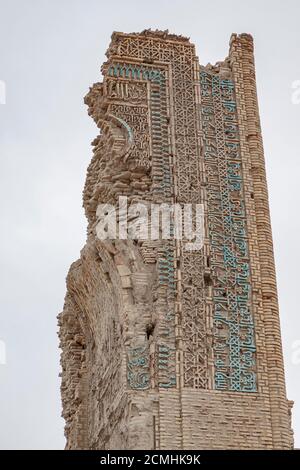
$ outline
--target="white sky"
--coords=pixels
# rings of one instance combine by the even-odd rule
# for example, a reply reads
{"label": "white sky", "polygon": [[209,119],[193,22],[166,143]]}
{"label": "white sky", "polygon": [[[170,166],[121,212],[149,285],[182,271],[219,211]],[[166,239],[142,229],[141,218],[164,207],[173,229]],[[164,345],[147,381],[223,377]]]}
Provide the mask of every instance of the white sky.
{"label": "white sky", "polygon": [[296,0],[243,2],[231,0],[210,2],[201,0],[113,0],[0,0],[0,79],[6,83],[6,104],[0,104],[0,199],[2,224],[0,248],[1,263],[0,280],[0,339],[6,344],[7,364],[0,366],[0,449],[46,449],[63,448],[64,442],[59,389],[59,358],[56,316],[62,309],[65,292],[65,279],[70,263],[76,260],[85,241],[86,222],[83,214],[81,196],[87,166],[92,156],[90,143],[98,133],[82,100],[92,83],[101,80],[100,69],[113,30],[131,32],[151,27],[189,36],[196,45],[201,64],[225,59],[231,32],[250,32],[255,38],[258,88],[266,158],[281,311],[281,319],[287,381],[288,398],[296,401],[293,414],[296,446],[300,447],[300,324],[298,291],[300,256],[297,247],[299,228],[298,212],[299,194],[299,129],[300,105],[292,104],[292,82],[300,79],[300,2]]}

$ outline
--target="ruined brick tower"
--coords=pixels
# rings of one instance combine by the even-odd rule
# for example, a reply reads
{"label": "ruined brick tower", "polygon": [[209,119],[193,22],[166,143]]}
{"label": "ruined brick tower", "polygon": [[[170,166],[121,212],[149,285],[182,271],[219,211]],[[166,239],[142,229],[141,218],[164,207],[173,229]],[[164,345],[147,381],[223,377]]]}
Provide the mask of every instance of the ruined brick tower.
{"label": "ruined brick tower", "polygon": [[[263,150],[256,91],[252,37],[247,34],[231,35],[229,57],[213,66],[201,66],[189,39],[164,32],[146,30],[139,34],[114,33],[103,68],[103,83],[94,84],[85,99],[90,114],[102,132],[93,142],[94,155],[88,169],[84,195],[84,206],[88,222],[88,238],[79,260],[72,264],[67,280],[67,293],[63,312],[59,316],[61,346],[63,415],[66,421],[67,449],[289,449],[293,445],[290,414],[291,403],[286,396],[273,251]],[[141,200],[151,203],[204,204],[205,236],[203,249],[186,251],[181,240],[144,240],[120,239],[101,241],[96,235],[98,203],[115,204],[120,195],[128,197],[128,204]]]}

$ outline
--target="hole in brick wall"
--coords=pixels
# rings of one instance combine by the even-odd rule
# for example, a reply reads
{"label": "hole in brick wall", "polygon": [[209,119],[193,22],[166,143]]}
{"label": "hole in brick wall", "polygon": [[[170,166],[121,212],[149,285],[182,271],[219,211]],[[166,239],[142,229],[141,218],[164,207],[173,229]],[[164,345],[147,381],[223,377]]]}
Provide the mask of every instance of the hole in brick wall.
{"label": "hole in brick wall", "polygon": [[208,255],[206,259],[207,261],[207,267],[210,267],[210,258]]}
{"label": "hole in brick wall", "polygon": [[204,276],[204,282],[206,286],[211,286],[213,283],[211,275],[209,273],[205,273]]}
{"label": "hole in brick wall", "polygon": [[150,336],[153,336],[155,327],[155,325],[152,321],[151,323],[147,324],[146,329],[147,340],[151,339],[150,338]]}
{"label": "hole in brick wall", "polygon": [[154,60],[150,57],[144,57],[143,60],[143,62],[149,64],[153,64]]}
{"label": "hole in brick wall", "polygon": [[250,195],[253,200],[254,198],[254,193],[252,191]]}
{"label": "hole in brick wall", "polygon": [[114,336],[117,337],[118,333],[118,329],[115,319],[113,319],[112,322],[112,328]]}
{"label": "hole in brick wall", "polygon": [[270,295],[263,295],[263,300],[272,300],[272,296]]}

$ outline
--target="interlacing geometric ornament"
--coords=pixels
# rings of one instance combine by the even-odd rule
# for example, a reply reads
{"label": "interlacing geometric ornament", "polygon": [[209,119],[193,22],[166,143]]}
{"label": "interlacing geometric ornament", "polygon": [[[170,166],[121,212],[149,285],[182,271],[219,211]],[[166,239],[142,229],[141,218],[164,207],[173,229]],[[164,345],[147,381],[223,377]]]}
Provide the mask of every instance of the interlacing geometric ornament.
{"label": "interlacing geometric ornament", "polygon": [[[184,252],[180,241],[170,240],[161,243],[157,250],[157,306],[159,313],[156,350],[154,362],[156,386],[165,388],[180,387],[256,392],[254,325],[251,307],[250,272],[239,138],[234,87],[233,81],[205,71],[200,72],[193,45],[183,38],[181,42],[160,40],[157,36],[133,36],[114,39],[108,53],[109,60],[104,67],[106,93],[109,98],[109,114],[122,121],[133,141],[129,156],[137,167],[146,170],[151,178],[151,189],[143,197],[151,202],[169,202],[198,204],[203,202],[203,181],[206,181],[207,208],[206,213],[210,248],[209,267],[205,250]],[[128,385],[134,389],[150,388],[150,352],[137,345],[127,353]],[[201,162],[200,137],[201,129],[204,141],[204,162]],[[211,289],[207,289],[205,278],[208,268],[210,273]],[[212,312],[208,307],[210,294]],[[201,98],[197,96],[200,84]]]}
{"label": "interlacing geometric ornament", "polygon": [[207,194],[208,200],[208,223],[211,248],[211,265],[213,280],[213,298],[214,344],[213,349],[215,370],[214,375],[215,389],[222,390],[255,392],[257,388],[255,369],[255,340],[253,316],[251,310],[250,268],[246,226],[246,220],[241,158],[234,86],[233,80],[223,79],[204,70],[200,72],[201,92],[201,119],[204,136],[204,158],[208,184]]}

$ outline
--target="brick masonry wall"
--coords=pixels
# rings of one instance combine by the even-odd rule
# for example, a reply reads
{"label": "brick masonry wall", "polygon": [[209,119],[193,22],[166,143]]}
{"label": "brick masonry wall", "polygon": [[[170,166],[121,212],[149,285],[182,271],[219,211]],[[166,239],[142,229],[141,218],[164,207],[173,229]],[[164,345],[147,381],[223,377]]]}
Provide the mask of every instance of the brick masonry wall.
{"label": "brick masonry wall", "polygon": [[[90,114],[102,132],[93,142],[94,154],[88,169],[83,201],[88,223],[88,238],[80,258],[69,269],[64,310],[59,316],[62,374],[61,388],[67,449],[254,449],[291,448],[293,444],[290,414],[291,404],[286,398],[273,251],[264,160],[256,90],[252,39],[250,35],[231,35],[229,57],[213,66],[201,67],[189,39],[166,32],[146,30],[138,34],[113,33],[103,70],[104,82],[93,84],[85,99]],[[187,253],[183,240],[98,240],[97,228],[102,219],[98,211],[99,204],[116,204],[120,196],[126,196],[129,209],[137,202],[152,203],[203,204],[205,220],[204,248]]]}

